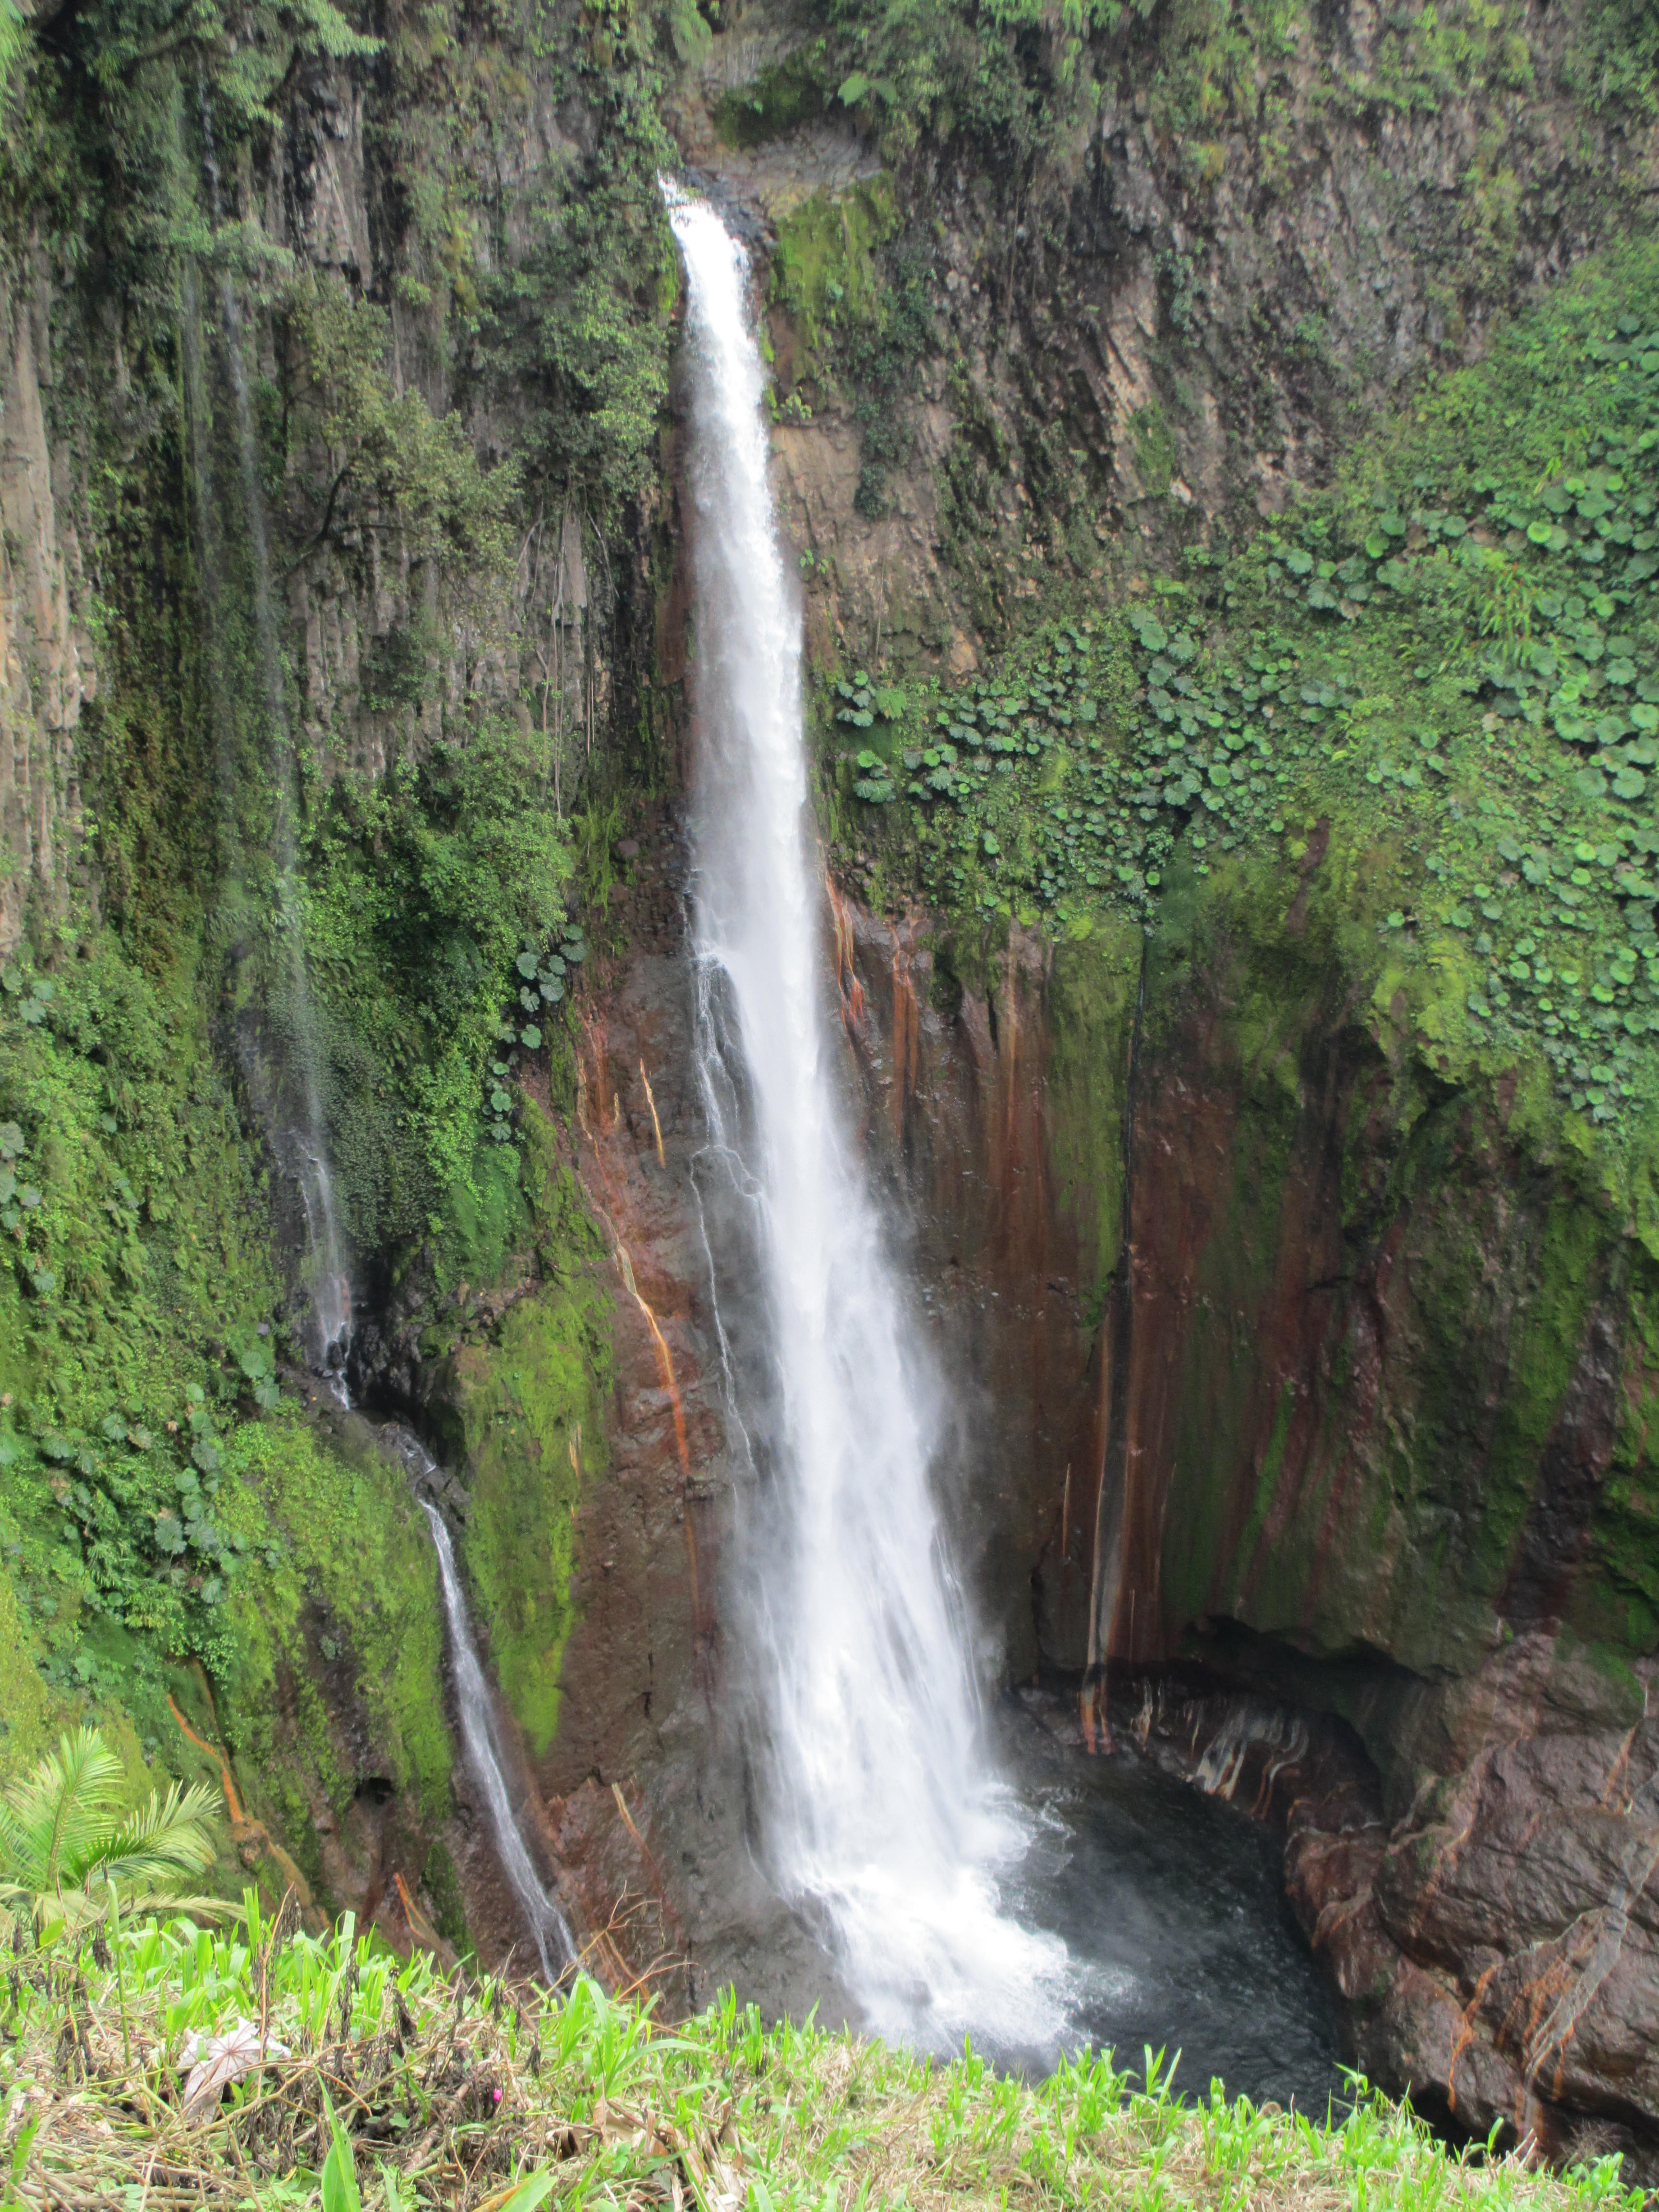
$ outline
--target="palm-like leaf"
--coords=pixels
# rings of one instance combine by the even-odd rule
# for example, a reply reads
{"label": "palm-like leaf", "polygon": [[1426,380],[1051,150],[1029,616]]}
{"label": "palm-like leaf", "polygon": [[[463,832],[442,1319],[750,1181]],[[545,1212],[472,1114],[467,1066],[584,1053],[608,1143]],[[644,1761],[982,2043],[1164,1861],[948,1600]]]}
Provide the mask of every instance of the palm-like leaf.
{"label": "palm-like leaf", "polygon": [[82,1864],[76,1861],[71,1872],[81,1887],[98,1877],[116,1880],[120,1888],[173,1883],[212,1864],[216,1849],[207,1824],[214,1810],[216,1792],[198,1782],[184,1791],[175,1781],[163,1796],[153,1791],[146,1805],[134,1808],[121,1824]]}
{"label": "palm-like leaf", "polygon": [[62,1737],[55,1751],[46,1753],[29,1775],[15,1783],[0,1801],[0,1863],[8,1886],[42,1893],[57,1890],[70,1863],[85,1859],[111,1832],[120,1799],[123,1770],[97,1729],[82,1728]]}
{"label": "palm-like leaf", "polygon": [[177,1893],[185,1878],[210,1866],[216,1852],[209,1824],[215,1805],[214,1791],[199,1783],[185,1790],[176,1783],[118,1819],[124,1771],[96,1729],[82,1729],[64,1739],[0,1799],[0,1899],[30,1904],[37,1920],[63,1918],[74,1929],[104,1917],[112,1886],[125,1910],[147,1911],[173,1909],[209,1917],[226,1910],[221,1900]]}
{"label": "palm-like leaf", "polygon": [[[90,1889],[70,1889],[40,1898],[22,1894],[15,1900],[31,1913],[37,1929],[43,1936],[58,1923],[72,1936],[108,1922],[111,1891],[100,1883]],[[237,1909],[226,1899],[179,1893],[168,1887],[132,1891],[117,1886],[116,1897],[124,1923],[134,1917],[184,1915],[198,1921],[221,1919]]]}

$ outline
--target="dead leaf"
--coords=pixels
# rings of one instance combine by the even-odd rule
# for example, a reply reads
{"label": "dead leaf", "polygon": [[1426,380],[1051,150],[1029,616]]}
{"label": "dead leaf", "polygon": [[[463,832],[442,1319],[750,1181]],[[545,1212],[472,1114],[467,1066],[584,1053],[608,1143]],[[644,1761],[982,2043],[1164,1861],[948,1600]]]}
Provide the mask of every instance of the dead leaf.
{"label": "dead leaf", "polygon": [[180,2068],[190,2067],[182,2107],[186,2119],[197,2118],[204,2110],[217,2106],[224,2088],[270,2059],[289,2057],[289,2047],[270,2039],[262,2045],[258,2024],[240,2018],[228,2034],[204,2039],[194,2030],[185,2038],[177,2063]]}

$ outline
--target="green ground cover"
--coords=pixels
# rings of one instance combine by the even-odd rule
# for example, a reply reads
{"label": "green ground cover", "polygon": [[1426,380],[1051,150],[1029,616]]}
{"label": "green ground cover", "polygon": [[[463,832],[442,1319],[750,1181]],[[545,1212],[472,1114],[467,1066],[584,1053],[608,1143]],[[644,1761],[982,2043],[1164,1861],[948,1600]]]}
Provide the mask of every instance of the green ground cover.
{"label": "green ground cover", "polygon": [[1437,1004],[1431,1027],[1457,1054],[1541,1057],[1565,1109],[1621,1133],[1659,1097],[1659,937],[1655,934],[1659,781],[1659,248],[1643,241],[1598,259],[1497,337],[1481,364],[1431,381],[1401,416],[1357,447],[1334,489],[1305,497],[1240,550],[1198,550],[1178,575],[1128,576],[1114,607],[1084,604],[1018,642],[970,683],[886,684],[856,669],[824,685],[819,703],[841,839],[873,848],[890,895],[920,891],[946,910],[1033,921],[1074,935],[1107,908],[1155,921],[1171,868],[1205,877],[1277,877],[1288,907],[1305,862],[1350,869],[1353,908],[1376,933],[1377,970],[1393,967]]}
{"label": "green ground cover", "polygon": [[[1620,2185],[1616,2157],[1555,2177],[1504,2154],[1450,2152],[1409,2114],[1361,2087],[1348,2113],[1306,2115],[1228,2099],[1218,2083],[1185,2100],[1164,2053],[1119,2070],[1109,2054],[1082,2053],[1037,2086],[1001,2075],[969,2051],[947,2064],[808,2026],[768,2028],[729,1992],[701,2018],[661,2030],[640,2004],[611,1998],[586,1978],[558,1998],[439,1970],[425,1953],[406,1962],[355,1933],[350,1916],[323,1938],[289,1937],[251,1902],[246,1923],[225,1934],[204,1933],[183,1918],[123,1929],[81,1951],[25,1954],[14,1965],[0,2021],[0,2153],[10,2166],[9,2209],[95,2202],[354,2211],[438,2205],[533,2212],[535,2207],[666,2204],[763,2211],[840,2206],[1131,2207],[1375,2207],[1565,2212],[1639,2205]],[[187,2038],[233,2037],[240,2024],[247,2063],[223,2063],[224,2087],[192,2082],[191,2059],[212,2060]]]}

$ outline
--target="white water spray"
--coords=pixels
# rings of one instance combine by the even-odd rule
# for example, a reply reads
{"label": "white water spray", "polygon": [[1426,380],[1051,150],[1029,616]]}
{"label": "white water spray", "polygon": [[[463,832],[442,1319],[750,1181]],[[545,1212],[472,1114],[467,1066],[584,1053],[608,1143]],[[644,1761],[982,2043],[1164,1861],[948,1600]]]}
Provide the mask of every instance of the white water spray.
{"label": "white water spray", "polygon": [[[550,1984],[576,1959],[568,1925],[536,1875],[512,1806],[495,1736],[493,1711],[447,1527],[436,1508],[424,1497],[419,1500],[430,1524],[438,1559],[463,1743],[471,1765],[480,1784],[501,1863],[535,1941],[544,1980]],[[391,1431],[401,1456],[418,1476],[436,1474],[436,1464],[411,1431],[399,1428]]]}
{"label": "white water spray", "polygon": [[773,1404],[764,1410],[770,1443],[749,1536],[754,1665],[763,1684],[769,1856],[782,1893],[826,1925],[846,1976],[877,2030],[939,2044],[971,2032],[1011,2045],[1046,2042],[1060,2029],[1064,1947],[1022,1927],[1000,1906],[997,1878],[1022,1857],[1029,1836],[1012,1799],[989,1775],[963,1603],[940,1538],[928,1474],[937,1446],[936,1384],[911,1327],[836,1102],[818,878],[809,854],[799,608],[787,582],[769,483],[762,366],[747,308],[747,258],[712,210],[664,185],[689,278],[693,380],[696,611],[696,943],[705,1008],[714,996],[735,1031],[742,1067],[734,1073],[713,1018],[700,1022],[699,1050],[714,1151],[730,1162],[758,1245]]}

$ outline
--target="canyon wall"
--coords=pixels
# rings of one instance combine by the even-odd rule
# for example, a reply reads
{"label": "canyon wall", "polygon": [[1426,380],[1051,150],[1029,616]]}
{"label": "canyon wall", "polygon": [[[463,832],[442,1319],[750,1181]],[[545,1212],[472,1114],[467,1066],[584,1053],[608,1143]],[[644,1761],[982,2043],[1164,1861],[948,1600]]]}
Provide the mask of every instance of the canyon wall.
{"label": "canyon wall", "polygon": [[[1033,931],[878,916],[830,885],[831,949],[848,1103],[955,1413],[939,1478],[994,1678],[1076,1683],[1090,1739],[1103,1746],[1157,1706],[1183,1769],[1285,1822],[1291,1895],[1349,2004],[1360,2063],[1453,2125],[1480,2135],[1501,2121],[1565,2154],[1623,2147],[1646,2168],[1656,2115],[1650,2055],[1659,2026],[1650,1890],[1659,1852],[1654,1681],[1650,1224],[1545,1128],[1519,1072],[1459,1061],[1424,1030],[1355,880],[1362,859],[1326,828],[1293,868],[1176,880],[1156,933],[1111,923],[1059,945]],[[683,951],[681,834],[667,815],[642,836],[625,911],[651,950],[621,964],[586,1009],[575,1119],[581,1176],[614,1255],[617,1376],[611,1472],[585,1511],[559,1732],[536,1769],[547,1795],[627,1774],[650,1812],[660,1873],[693,1956],[792,1996],[789,1923],[729,1877],[753,1822],[726,1695],[742,1657],[723,1630],[722,1531],[751,1480],[733,1434],[695,1177],[702,1121],[687,1090],[692,981]],[[1226,1691],[1188,1735],[1182,1682]]]}
{"label": "canyon wall", "polygon": [[[1081,1678],[1085,1725],[1097,1742],[1132,1724],[1146,1682],[1203,1677],[1340,1721],[1351,1758],[1342,1789],[1264,1730],[1291,1829],[1291,1893],[1351,2004],[1361,2063],[1476,2134],[1501,2120],[1563,2148],[1620,2144],[1650,2159],[1654,2137],[1656,1767],[1652,1313],[1656,1253],[1647,1200],[1605,1188],[1572,1144],[1545,1138],[1522,1070],[1460,1063],[1422,1030],[1355,878],[1364,860],[1324,829],[1297,868],[1176,879],[1156,929],[963,945],[960,931],[846,912],[843,1004],[867,1089],[866,1142],[912,1222],[918,1279],[963,1398],[969,1557],[1008,1668]],[[1187,1747],[1192,1771],[1215,1736],[1213,1721]]]}

